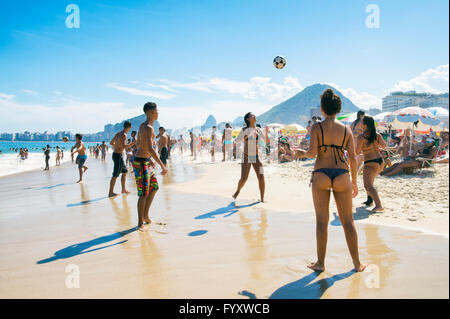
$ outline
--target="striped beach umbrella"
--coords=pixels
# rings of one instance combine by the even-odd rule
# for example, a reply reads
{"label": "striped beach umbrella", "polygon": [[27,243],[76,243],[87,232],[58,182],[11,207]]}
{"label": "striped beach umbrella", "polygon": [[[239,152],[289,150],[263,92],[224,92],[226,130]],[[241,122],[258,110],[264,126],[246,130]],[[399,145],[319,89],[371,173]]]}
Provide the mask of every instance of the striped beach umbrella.
{"label": "striped beach umbrella", "polygon": [[395,129],[412,129],[416,131],[427,131],[431,129],[436,131],[440,131],[440,120],[435,117],[432,113],[420,107],[416,106],[417,107],[409,107],[398,110],[394,112],[390,115],[385,118],[386,122],[391,125]]}

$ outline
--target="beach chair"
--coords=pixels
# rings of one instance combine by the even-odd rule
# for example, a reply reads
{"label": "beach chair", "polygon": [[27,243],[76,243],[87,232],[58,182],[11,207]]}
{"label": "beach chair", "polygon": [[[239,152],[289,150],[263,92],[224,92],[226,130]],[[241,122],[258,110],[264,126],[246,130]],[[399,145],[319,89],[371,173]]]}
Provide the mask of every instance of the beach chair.
{"label": "beach chair", "polygon": [[434,170],[436,170],[435,166],[435,162],[437,159],[438,155],[440,151],[441,145],[442,144],[440,140],[439,139],[437,150],[435,154],[432,159],[423,158],[419,158],[422,162],[422,164],[419,170],[419,175],[422,175],[422,172],[424,168],[431,168]]}

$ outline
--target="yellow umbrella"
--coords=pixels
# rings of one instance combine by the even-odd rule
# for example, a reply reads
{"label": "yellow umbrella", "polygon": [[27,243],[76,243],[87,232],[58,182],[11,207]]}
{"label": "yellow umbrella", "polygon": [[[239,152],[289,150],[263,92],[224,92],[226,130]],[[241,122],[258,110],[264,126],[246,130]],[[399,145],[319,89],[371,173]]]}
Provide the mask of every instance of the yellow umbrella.
{"label": "yellow umbrella", "polygon": [[306,133],[307,131],[304,127],[298,124],[293,123],[286,126],[282,129],[282,133],[288,135],[296,135],[302,133]]}
{"label": "yellow umbrella", "polygon": [[234,129],[232,132],[232,137],[235,138],[238,136],[241,130],[242,129]]}

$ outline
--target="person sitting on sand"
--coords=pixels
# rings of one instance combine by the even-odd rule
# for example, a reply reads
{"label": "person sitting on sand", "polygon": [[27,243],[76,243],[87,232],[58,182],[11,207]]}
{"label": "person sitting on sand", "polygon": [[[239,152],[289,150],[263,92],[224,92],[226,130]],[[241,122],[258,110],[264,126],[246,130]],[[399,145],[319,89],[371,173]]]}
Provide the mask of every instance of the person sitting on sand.
{"label": "person sitting on sand", "polygon": [[72,148],[71,152],[72,158],[75,153],[79,153],[78,154],[76,158],[75,163],[78,164],[79,176],[79,181],[76,183],[82,183],[82,181],[83,175],[88,168],[85,164],[85,163],[87,159],[86,149],[83,142],[82,141],[82,137],[84,137],[80,134],[78,133],[75,135],[76,143]]}
{"label": "person sitting on sand", "polygon": [[[331,190],[334,196],[340,220],[343,226],[347,243],[356,272],[364,271],[366,265],[359,260],[358,237],[352,214],[352,198],[358,194],[357,179],[357,168],[355,147],[352,132],[343,124],[336,119],[336,115],[341,111],[341,99],[330,89],[326,89],[321,96],[321,110],[326,120],[313,125],[311,132],[310,147],[308,151],[300,150],[300,156],[311,158],[317,157],[312,178],[312,194],[316,215],[317,261],[308,265],[310,269],[321,272],[325,270],[325,259],[328,234],[327,230],[329,222],[329,205]],[[351,174],[350,178],[348,165],[344,157],[344,150],[347,150],[350,162]]]}
{"label": "person sitting on sand", "polygon": [[380,149],[385,148],[386,144],[381,134],[376,132],[375,123],[373,118],[365,115],[362,121],[363,134],[360,134],[357,140],[356,154],[363,152],[364,160],[363,173],[364,187],[368,196],[367,200],[364,204],[368,206],[372,205],[373,201],[375,201],[375,208],[372,209],[372,212],[380,212],[384,210],[382,206],[380,198],[377,191],[374,186],[375,177],[384,169],[384,160],[380,151]]}
{"label": "person sitting on sand", "polygon": [[115,134],[114,138],[109,142],[113,149],[112,159],[114,164],[113,172],[111,180],[110,179],[109,197],[117,196],[118,194],[114,193],[114,189],[116,181],[120,174],[122,174],[121,181],[122,191],[123,195],[130,192],[126,189],[126,178],[128,170],[123,158],[123,154],[124,150],[132,146],[135,143],[130,141],[127,145],[127,134],[131,128],[131,122],[125,121],[123,125],[123,130]]}
{"label": "person sitting on sand", "polygon": [[236,192],[232,195],[233,199],[236,199],[247,180],[252,166],[257,176],[259,185],[260,195],[260,201],[264,202],[265,183],[263,166],[259,152],[258,143],[259,139],[265,140],[264,134],[260,128],[256,127],[256,117],[253,113],[249,112],[244,117],[246,127],[243,128],[236,139],[236,143],[244,143],[244,150],[242,155],[241,170],[241,175]]}
{"label": "person sitting on sand", "polygon": [[430,138],[427,139],[424,147],[418,150],[415,154],[410,157],[405,158],[404,160],[391,166],[391,167],[384,169],[379,175],[386,176],[392,176],[400,172],[404,169],[411,169],[409,170],[418,169],[424,167],[429,167],[430,165],[428,160],[432,159],[436,154],[437,150],[435,146],[435,140]]}

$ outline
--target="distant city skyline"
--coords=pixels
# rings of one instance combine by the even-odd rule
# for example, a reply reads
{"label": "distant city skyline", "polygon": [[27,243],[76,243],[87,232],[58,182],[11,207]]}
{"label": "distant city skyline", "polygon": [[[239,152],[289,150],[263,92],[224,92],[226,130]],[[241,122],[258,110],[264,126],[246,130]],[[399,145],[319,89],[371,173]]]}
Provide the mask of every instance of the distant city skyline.
{"label": "distant city skyline", "polygon": [[[369,28],[366,21],[371,13],[366,11],[369,3],[360,1],[288,1],[280,3],[267,0],[189,1],[105,1],[73,1],[80,9],[80,28],[68,28],[66,7],[69,3],[46,0],[34,2],[19,0],[0,3],[0,115],[0,132],[48,132],[66,131],[92,133],[102,131],[105,124],[119,122],[142,114],[142,105],[148,101],[155,101],[160,108],[160,123],[169,128],[193,127],[201,124],[209,114],[214,114],[218,122],[231,121],[249,111],[260,114],[299,92],[305,87],[315,83],[329,84],[339,90],[357,106],[365,109],[382,107],[382,98],[394,91],[412,91],[434,93],[448,92],[449,66],[448,0],[433,0],[425,2],[400,0],[375,2],[379,9],[379,27]],[[287,60],[286,68],[278,70],[273,67],[272,58],[282,54]]]}

